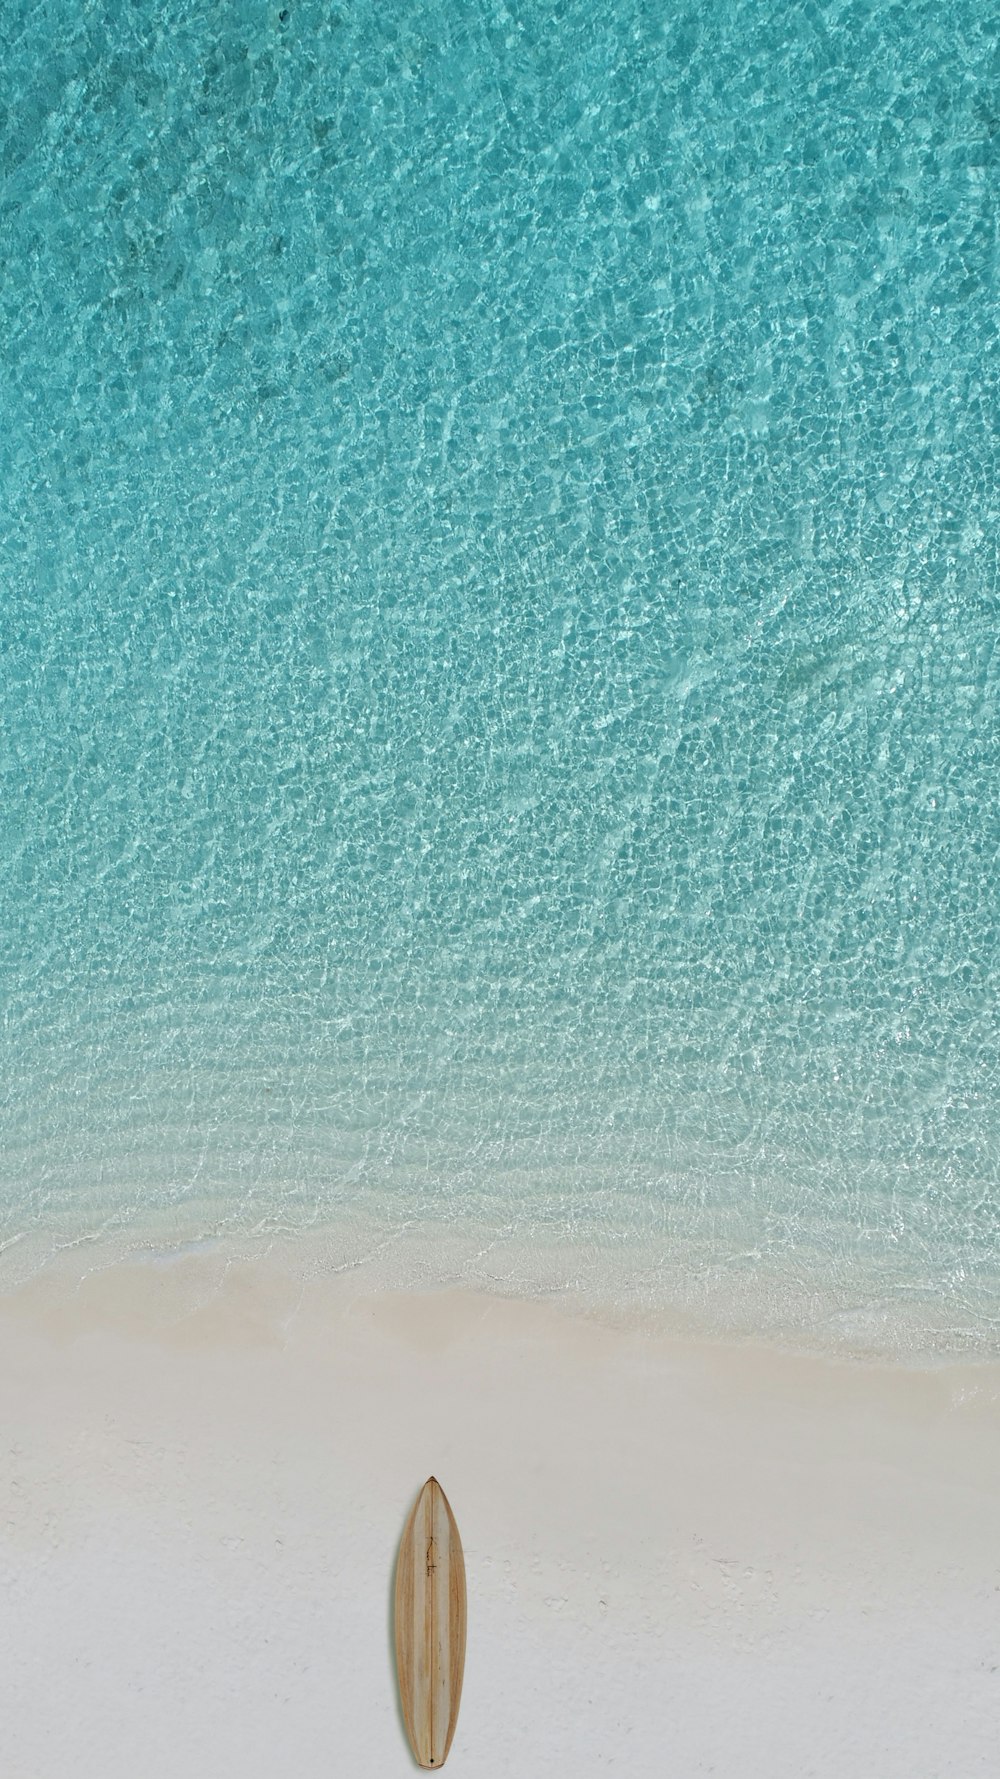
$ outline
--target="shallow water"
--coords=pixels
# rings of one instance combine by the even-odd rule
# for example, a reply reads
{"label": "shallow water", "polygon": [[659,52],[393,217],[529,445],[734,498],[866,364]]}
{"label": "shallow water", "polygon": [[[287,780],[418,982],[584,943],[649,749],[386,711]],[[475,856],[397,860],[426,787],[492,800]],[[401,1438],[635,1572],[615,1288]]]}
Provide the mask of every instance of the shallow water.
{"label": "shallow water", "polygon": [[989,1343],[1000,1313],[998,1034],[998,381],[995,234],[1000,135],[999,25],[982,5],[711,7],[370,4],[100,9],[6,4],[0,308],[8,365],[2,434],[2,968],[0,1242],[161,1221],[266,1229],[360,1214],[671,1251],[681,1241],[727,1265],[924,1303]]}

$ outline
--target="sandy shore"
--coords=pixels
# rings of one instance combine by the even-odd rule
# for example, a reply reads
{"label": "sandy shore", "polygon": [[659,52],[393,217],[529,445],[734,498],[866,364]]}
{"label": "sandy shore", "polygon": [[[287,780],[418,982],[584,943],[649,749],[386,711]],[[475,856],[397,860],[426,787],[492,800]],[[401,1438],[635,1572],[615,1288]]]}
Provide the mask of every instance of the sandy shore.
{"label": "sandy shore", "polygon": [[1000,1710],[1000,1366],[957,1363],[923,1370],[808,1357],[614,1327],[561,1309],[472,1293],[372,1294],[362,1273],[303,1282],[277,1260],[223,1262],[218,1255],[93,1269],[82,1279],[54,1270],[0,1298],[0,1771],[12,1779],[174,1779],[180,1774],[241,1778],[412,1772],[396,1710],[389,1642],[389,1597],[395,1547],[414,1492],[432,1470],[447,1488],[465,1540],[471,1629],[465,1695],[449,1770],[457,1775],[712,1774],[740,1779],[929,1779],[994,1774]]}

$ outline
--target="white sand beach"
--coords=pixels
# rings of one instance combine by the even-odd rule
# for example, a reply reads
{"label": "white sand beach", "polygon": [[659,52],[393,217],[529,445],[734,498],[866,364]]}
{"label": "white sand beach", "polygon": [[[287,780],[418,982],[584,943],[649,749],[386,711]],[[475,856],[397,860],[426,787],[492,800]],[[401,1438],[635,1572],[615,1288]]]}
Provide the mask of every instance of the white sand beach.
{"label": "white sand beach", "polygon": [[469,1583],[469,1645],[464,1699],[448,1771],[459,1777],[714,1774],[719,1779],[985,1779],[996,1772],[1000,1695],[1000,1366],[957,1362],[922,1369],[808,1356],[614,1326],[562,1307],[457,1291],[422,1294],[375,1293],[363,1272],[304,1280],[279,1259],[239,1260],[217,1254],[93,1268],[83,1277],[52,1268],[0,1299],[0,1769],[5,1779],[254,1779],[410,1772],[391,1665],[389,1603],[396,1544],[416,1490],[431,1471],[445,1484],[464,1540]]}

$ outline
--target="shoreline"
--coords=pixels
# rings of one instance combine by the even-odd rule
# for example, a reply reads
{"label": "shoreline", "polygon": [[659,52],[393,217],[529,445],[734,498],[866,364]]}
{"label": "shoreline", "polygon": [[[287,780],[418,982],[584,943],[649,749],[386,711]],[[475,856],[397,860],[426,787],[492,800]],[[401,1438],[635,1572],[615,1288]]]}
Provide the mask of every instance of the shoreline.
{"label": "shoreline", "polygon": [[992,1773],[1000,1692],[1000,1538],[993,1480],[1000,1472],[1000,1364],[958,1362],[922,1368],[810,1355],[609,1323],[566,1306],[465,1290],[371,1291],[359,1271],[303,1277],[274,1256],[248,1261],[221,1253],[96,1268],[70,1282],[52,1272],[0,1297],[0,1422],[4,1427],[0,1555],[12,1606],[0,1627],[0,1701],[11,1779],[55,1779],[71,1763],[81,1779],[166,1779],[185,1767],[262,1779],[278,1770],[412,1772],[396,1716],[386,1617],[396,1545],[415,1490],[432,1471],[447,1488],[467,1552],[470,1634],[466,1689],[450,1770],[489,1779],[521,1761],[534,1770],[597,1775],[619,1753],[639,1779],[669,1770],[790,1779],[808,1769],[822,1779]]}
{"label": "shoreline", "polygon": [[233,1264],[265,1264],[296,1280],[352,1275],[370,1293],[469,1290],[529,1303],[552,1303],[610,1325],[710,1341],[761,1343],[778,1351],[916,1366],[1000,1361],[1000,1298],[984,1280],[963,1299],[930,1290],[873,1260],[865,1267],[847,1253],[837,1263],[805,1246],[782,1264],[739,1242],[739,1228],[717,1218],[712,1241],[685,1236],[578,1235],[457,1220],[448,1224],[412,1218],[349,1214],[323,1221],[268,1223],[242,1230],[207,1202],[147,1215],[143,1220],[92,1230],[26,1231],[0,1244],[0,1297],[48,1279],[68,1289],[92,1273],[130,1265],[170,1269],[193,1257],[222,1274]]}

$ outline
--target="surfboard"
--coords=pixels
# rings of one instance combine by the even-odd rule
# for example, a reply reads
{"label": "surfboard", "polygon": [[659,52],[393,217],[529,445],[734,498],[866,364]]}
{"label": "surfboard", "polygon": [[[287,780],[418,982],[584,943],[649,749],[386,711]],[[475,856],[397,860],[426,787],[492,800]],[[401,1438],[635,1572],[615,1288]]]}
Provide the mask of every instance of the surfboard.
{"label": "surfboard", "polygon": [[399,1548],[395,1589],[395,1649],[402,1714],[412,1749],[419,1767],[438,1769],[445,1763],[455,1731],[463,1681],[466,1638],[466,1585],[463,1552],[454,1516],[440,1484],[432,1476],[423,1486],[407,1522]]}

